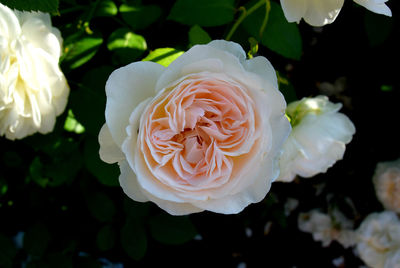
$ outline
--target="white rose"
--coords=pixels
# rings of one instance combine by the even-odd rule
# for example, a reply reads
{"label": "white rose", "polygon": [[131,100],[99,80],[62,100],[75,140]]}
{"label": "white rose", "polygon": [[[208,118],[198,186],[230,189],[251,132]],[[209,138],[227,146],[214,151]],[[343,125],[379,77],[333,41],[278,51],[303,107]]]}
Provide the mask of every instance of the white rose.
{"label": "white rose", "polygon": [[[281,4],[286,18],[289,22],[295,22],[299,23],[302,18],[309,24],[313,26],[322,26],[331,23],[335,20],[339,13],[344,3],[344,0],[281,0]],[[391,10],[384,4],[389,0],[353,0],[357,3],[365,7],[371,11],[380,14],[391,16]]]}
{"label": "white rose", "polygon": [[391,264],[399,264],[400,250],[400,222],[396,214],[390,211],[385,211],[380,213],[372,213],[365,218],[357,230],[357,246],[356,248],[362,260],[369,266],[373,268],[388,268],[399,267]]}
{"label": "white rose", "polygon": [[390,162],[382,162],[378,163],[374,173],[373,180],[377,197],[386,209],[391,210],[395,212],[400,213],[400,159]]}
{"label": "white rose", "polygon": [[218,40],[205,45],[194,46],[166,68],[158,64],[150,62],[136,62],[116,70],[110,76],[106,84],[107,103],[106,108],[106,123],[99,134],[100,156],[107,163],[119,162],[121,174],[119,180],[124,192],[132,199],[140,202],[151,201],[171,214],[178,215],[187,214],[206,210],[227,214],[240,212],[249,204],[261,201],[269,191],[271,183],[278,176],[279,170],[277,160],[282,144],[290,132],[290,125],[284,114],[286,103],[278,89],[275,71],[267,59],[259,56],[246,61],[246,54],[237,43]]}
{"label": "white rose", "polygon": [[20,139],[35,132],[46,133],[52,131],[55,123],[56,117],[64,111],[67,101],[69,90],[66,80],[58,65],[61,49],[62,40],[59,30],[51,26],[50,15],[37,12],[25,12],[13,11],[0,3],[0,134],[11,140]]}
{"label": "white rose", "polygon": [[356,235],[352,229],[353,227],[353,222],[345,217],[340,211],[336,210],[333,211],[332,215],[325,214],[317,210],[311,210],[310,212],[304,213],[299,214],[298,222],[298,226],[299,230],[312,234],[314,240],[322,242],[322,245],[325,247],[329,246],[333,240],[339,242],[342,246],[346,248],[354,245],[356,240]]}
{"label": "white rose", "polygon": [[283,153],[280,159],[280,164],[281,172],[277,181],[291,182],[297,174],[304,177],[311,177],[319,173],[325,172],[337,161],[343,158],[346,146],[345,145],[350,142],[355,131],[354,125],[346,115],[338,112],[342,105],[339,103],[335,104],[329,101],[326,96],[320,96],[313,98],[303,98],[302,100],[293,102],[289,104],[286,111],[289,118],[291,118],[292,132],[283,147]]}

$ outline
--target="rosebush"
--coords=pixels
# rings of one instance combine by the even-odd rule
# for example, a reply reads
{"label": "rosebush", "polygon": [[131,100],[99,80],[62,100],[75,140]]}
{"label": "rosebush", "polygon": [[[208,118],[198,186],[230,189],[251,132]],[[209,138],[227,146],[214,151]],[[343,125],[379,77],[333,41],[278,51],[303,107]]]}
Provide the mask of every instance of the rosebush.
{"label": "rosebush", "polygon": [[[101,0],[0,0],[0,267],[152,267],[160,264],[177,267],[221,266],[226,267],[359,267],[371,264],[363,253],[373,250],[365,240],[354,241],[355,235],[391,246],[388,254],[375,254],[380,262],[388,266],[397,266],[400,254],[392,245],[398,245],[395,236],[386,244],[385,226],[397,226],[396,167],[385,170],[388,163],[394,164],[399,157],[397,122],[399,91],[396,65],[398,61],[399,2],[393,1],[340,1],[340,14],[325,27],[314,27],[306,22],[307,14],[299,12],[295,22],[291,23],[283,0],[177,0],[173,1]],[[306,142],[301,147],[303,154],[312,149],[307,180],[295,168],[305,168],[294,160],[285,165],[297,176],[289,183],[277,183],[278,172],[284,174],[276,160],[285,158],[285,144],[294,137]],[[312,120],[296,120],[290,110],[304,99],[318,99],[332,109],[325,113],[313,113]],[[372,217],[377,232],[362,233]],[[325,19],[327,15],[314,7],[313,17]],[[387,213],[391,214],[389,223],[376,219]],[[237,139],[236,147],[226,142],[225,136]],[[310,121],[317,123],[303,125],[305,131],[295,134],[303,124]],[[319,137],[323,143],[315,150]],[[207,151],[216,153],[205,159]],[[297,3],[314,4],[311,0]],[[289,134],[289,118],[293,128]],[[337,145],[334,152],[329,144]]]}

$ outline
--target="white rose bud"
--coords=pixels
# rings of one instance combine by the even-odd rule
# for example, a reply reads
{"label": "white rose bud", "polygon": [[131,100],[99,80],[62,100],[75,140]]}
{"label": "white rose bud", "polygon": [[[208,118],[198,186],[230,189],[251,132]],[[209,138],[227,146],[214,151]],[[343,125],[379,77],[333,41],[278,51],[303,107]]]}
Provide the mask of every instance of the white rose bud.
{"label": "white rose bud", "polygon": [[51,26],[50,15],[38,12],[25,12],[13,11],[0,3],[0,135],[12,140],[23,138],[36,132],[47,133],[53,131],[56,117],[64,111],[67,101],[69,90],[66,80],[58,65],[61,52],[62,40],[59,30]]}
{"label": "white rose bud", "polygon": [[338,112],[342,106],[340,103],[335,104],[329,101],[326,96],[319,96],[315,98],[304,98],[289,104],[286,111],[287,115],[291,119],[292,131],[289,137],[283,147],[283,152],[280,159],[280,164],[281,172],[277,181],[291,182],[297,174],[302,177],[311,177],[319,173],[323,173],[337,161],[343,158],[346,146],[345,145],[350,142],[355,131],[354,125],[346,115]]}
{"label": "white rose bud", "polygon": [[383,205],[387,210],[391,210],[395,212],[400,213],[400,159],[392,162],[381,162],[377,165],[373,179],[377,197]]}
{"label": "white rose bud", "polygon": [[322,242],[322,246],[326,247],[330,245],[332,241],[336,241],[346,248],[354,245],[356,241],[356,235],[352,229],[353,227],[353,222],[345,217],[339,210],[333,210],[332,215],[325,214],[317,210],[312,210],[306,213],[300,213],[298,220],[298,227],[301,231],[313,234],[312,235],[314,240]]}
{"label": "white rose bud", "polygon": [[390,268],[399,267],[400,261],[400,222],[396,214],[390,210],[378,213],[372,213],[365,218],[357,230],[357,244],[356,248],[361,259],[371,268]]}

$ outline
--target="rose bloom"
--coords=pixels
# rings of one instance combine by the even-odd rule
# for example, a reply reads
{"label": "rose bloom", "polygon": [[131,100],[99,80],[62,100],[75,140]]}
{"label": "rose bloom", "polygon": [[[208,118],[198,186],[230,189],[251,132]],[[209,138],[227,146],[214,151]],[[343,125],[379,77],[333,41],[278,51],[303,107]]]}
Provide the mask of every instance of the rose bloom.
{"label": "rose bloom", "polygon": [[[281,0],[281,4],[286,18],[289,22],[295,22],[299,23],[302,18],[309,24],[313,26],[322,26],[331,23],[335,20],[339,13],[344,3],[344,0]],[[358,4],[363,6],[369,10],[378,14],[382,14],[388,16],[392,15],[390,8],[384,3],[389,0],[353,0]]]}
{"label": "rose bloom", "polygon": [[400,159],[390,162],[381,162],[377,165],[373,179],[374,184],[377,197],[383,205],[387,210],[391,210],[395,212],[400,213]]}
{"label": "rose bloom", "polygon": [[270,189],[271,182],[278,176],[279,170],[277,159],[283,143],[290,131],[290,125],[285,116],[286,103],[278,89],[276,73],[268,60],[263,57],[257,57],[247,60],[244,50],[236,43],[218,40],[205,45],[194,46],[166,68],[153,62],[136,62],[115,70],[110,76],[106,84],[107,101],[105,114],[106,122],[99,134],[100,156],[103,161],[110,163],[119,163],[121,173],[119,180],[124,192],[132,199],[140,202],[151,201],[171,214],[178,215],[187,214],[206,210],[227,214],[240,212],[249,204],[261,201]]}
{"label": "rose bloom", "polygon": [[310,212],[304,213],[300,213],[298,219],[298,227],[301,231],[313,234],[312,235],[314,240],[322,242],[322,246],[325,247],[329,246],[333,240],[339,242],[343,247],[347,248],[354,245],[356,240],[356,236],[353,230],[353,221],[348,219],[338,210],[333,210],[332,215],[325,214],[317,210],[311,210]]}
{"label": "rose bloom", "polygon": [[326,96],[320,96],[313,98],[303,98],[302,100],[293,102],[288,105],[286,112],[288,117],[291,119],[292,131],[283,148],[283,153],[280,159],[281,172],[277,181],[291,182],[297,174],[302,177],[311,177],[319,173],[323,173],[337,161],[343,158],[346,146],[345,145],[350,142],[355,131],[354,125],[346,115],[338,112],[342,106],[340,103],[335,104],[329,101]]}
{"label": "rose bloom", "polygon": [[357,230],[357,244],[356,248],[362,260],[369,266],[373,268],[388,268],[399,267],[400,261],[400,222],[396,214],[390,210],[378,213],[372,213],[365,218]]}
{"label": "rose bloom", "polygon": [[62,39],[59,30],[51,26],[50,15],[37,12],[25,12],[13,11],[0,3],[0,134],[11,140],[20,139],[36,132],[47,133],[53,130],[56,117],[64,111],[67,101],[69,90],[66,80],[58,65],[61,52]]}

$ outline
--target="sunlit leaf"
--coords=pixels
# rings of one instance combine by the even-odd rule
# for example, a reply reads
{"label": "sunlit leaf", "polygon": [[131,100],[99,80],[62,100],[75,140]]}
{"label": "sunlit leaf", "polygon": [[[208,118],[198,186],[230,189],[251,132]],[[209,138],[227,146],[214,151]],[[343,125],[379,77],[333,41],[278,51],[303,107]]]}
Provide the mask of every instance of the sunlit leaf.
{"label": "sunlit leaf", "polygon": [[168,18],[177,22],[187,25],[198,25],[206,27],[213,26],[218,26],[226,24],[232,21],[234,17],[235,8],[234,5],[235,0],[177,0],[172,8]]}
{"label": "sunlit leaf", "polygon": [[68,115],[66,119],[64,124],[64,128],[66,131],[73,132],[79,134],[83,133],[85,130],[84,126],[81,125],[76,119],[72,111],[73,110],[68,110]]}
{"label": "sunlit leaf", "polygon": [[111,0],[101,0],[97,5],[93,16],[96,17],[105,17],[114,16],[118,13],[118,9],[115,3]]}
{"label": "sunlit leaf", "polygon": [[132,29],[136,30],[140,29],[144,29],[156,21],[160,17],[161,13],[161,8],[156,5],[141,5],[129,3],[125,3],[120,6],[119,10],[124,21],[130,25]]}
{"label": "sunlit leaf", "polygon": [[127,28],[120,28],[113,32],[110,36],[108,40],[107,46],[109,50],[113,52],[118,61],[123,64],[127,64],[133,61],[143,54],[147,50],[147,45],[145,40],[143,36],[136,34],[132,32]]}
{"label": "sunlit leaf", "polygon": [[100,33],[96,32],[91,35],[89,35],[82,31],[80,31],[70,36],[65,39],[64,44],[64,52],[63,56],[61,60],[63,65],[70,69],[74,69],[79,67],[90,60],[97,52],[99,48],[103,41],[103,39]]}
{"label": "sunlit leaf", "polygon": [[143,60],[144,61],[152,61],[162,65],[166,67],[181,55],[185,52],[172,48],[159,48],[150,52]]}

